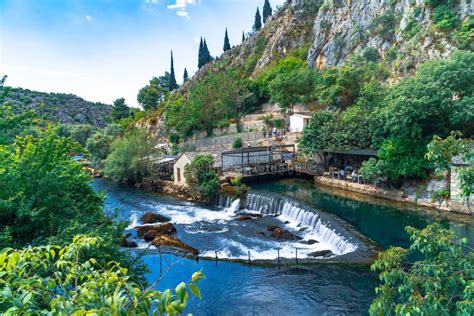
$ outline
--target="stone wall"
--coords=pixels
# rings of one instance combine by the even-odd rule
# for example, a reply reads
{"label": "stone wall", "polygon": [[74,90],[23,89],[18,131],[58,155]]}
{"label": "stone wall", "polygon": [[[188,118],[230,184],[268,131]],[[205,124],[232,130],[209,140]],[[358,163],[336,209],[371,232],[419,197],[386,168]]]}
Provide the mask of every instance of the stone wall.
{"label": "stone wall", "polygon": [[472,214],[474,211],[474,195],[471,195],[469,199],[460,197],[461,192],[460,188],[459,171],[464,166],[454,166],[451,168],[450,191],[451,202],[450,205],[452,210],[457,212],[464,213]]}

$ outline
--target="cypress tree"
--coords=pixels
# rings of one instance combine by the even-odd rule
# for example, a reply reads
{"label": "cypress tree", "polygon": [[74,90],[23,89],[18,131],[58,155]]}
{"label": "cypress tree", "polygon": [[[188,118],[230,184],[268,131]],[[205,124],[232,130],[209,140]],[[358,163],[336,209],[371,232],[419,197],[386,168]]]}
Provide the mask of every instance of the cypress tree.
{"label": "cypress tree", "polygon": [[245,37],[245,33],[243,30],[242,35],[242,44],[244,42],[246,38]]}
{"label": "cypress tree", "polygon": [[224,52],[225,52],[231,49],[231,47],[228,35],[227,29],[226,27],[224,42],[224,46],[223,48]]}
{"label": "cypress tree", "polygon": [[174,90],[178,87],[177,84],[175,76],[174,65],[173,57],[173,53],[171,50],[171,67],[170,71],[169,86],[169,91],[173,91]]}
{"label": "cypress tree", "polygon": [[260,11],[259,13],[259,9],[257,6],[257,11],[256,11],[254,24],[253,29],[255,32],[261,29],[262,25]]}
{"label": "cypress tree", "polygon": [[265,24],[267,20],[272,14],[272,8],[270,4],[269,0],[265,0],[265,2],[263,8],[262,15],[263,13],[263,21]]}
{"label": "cypress tree", "polygon": [[202,37],[201,36],[200,42],[198,58],[198,68],[200,68],[205,64],[204,59],[204,45]]}
{"label": "cypress tree", "polygon": [[184,70],[183,79],[183,83],[187,82],[189,79],[188,73],[186,67]]}
{"label": "cypress tree", "polygon": [[204,38],[203,45],[203,60],[204,64],[206,64],[213,60],[211,56],[205,39]]}

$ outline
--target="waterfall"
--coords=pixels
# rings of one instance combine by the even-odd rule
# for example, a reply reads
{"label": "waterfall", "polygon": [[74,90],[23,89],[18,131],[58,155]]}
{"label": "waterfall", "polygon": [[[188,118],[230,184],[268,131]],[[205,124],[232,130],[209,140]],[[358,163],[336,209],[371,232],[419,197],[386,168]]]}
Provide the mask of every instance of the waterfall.
{"label": "waterfall", "polygon": [[215,206],[226,208],[228,208],[230,207],[233,200],[232,196],[228,195],[219,194],[218,198],[215,201]]}
{"label": "waterfall", "polygon": [[227,209],[227,212],[230,214],[234,215],[240,208],[240,199],[235,199]]}
{"label": "waterfall", "polygon": [[314,235],[317,240],[324,243],[330,247],[333,253],[340,255],[355,251],[358,247],[354,237],[352,233],[342,226],[339,219],[335,217],[312,208],[300,202],[284,196],[280,195],[265,193],[252,193],[247,194],[245,202],[245,208],[249,210],[257,211],[264,215],[270,215],[277,216],[283,221],[287,221],[291,224],[300,228],[305,228],[306,234]]}

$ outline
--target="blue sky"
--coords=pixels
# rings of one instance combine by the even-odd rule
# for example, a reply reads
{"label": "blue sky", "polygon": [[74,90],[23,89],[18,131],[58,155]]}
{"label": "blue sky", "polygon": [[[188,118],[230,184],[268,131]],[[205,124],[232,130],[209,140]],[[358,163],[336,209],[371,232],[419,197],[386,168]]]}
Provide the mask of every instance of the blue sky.
{"label": "blue sky", "polygon": [[[257,6],[262,7],[264,0],[0,0],[0,75],[9,75],[7,84],[41,91],[74,93],[88,100],[111,103],[117,97],[125,97],[130,105],[137,106],[136,96],[140,88],[147,84],[151,77],[160,75],[169,68],[169,53],[173,49],[177,79],[181,81],[185,66],[192,75],[197,68],[198,37],[205,36],[212,55],[219,55],[222,51],[224,32],[227,26],[232,46],[240,43],[242,31],[250,32]],[[283,4],[285,0],[270,0],[273,8]]]}

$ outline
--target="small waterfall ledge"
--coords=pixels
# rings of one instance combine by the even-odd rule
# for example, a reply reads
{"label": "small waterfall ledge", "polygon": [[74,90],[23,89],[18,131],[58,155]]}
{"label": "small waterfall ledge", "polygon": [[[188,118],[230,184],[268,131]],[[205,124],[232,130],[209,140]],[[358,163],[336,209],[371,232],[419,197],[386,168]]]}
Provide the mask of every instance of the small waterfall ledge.
{"label": "small waterfall ledge", "polygon": [[276,216],[284,222],[289,222],[289,225],[304,232],[305,238],[313,238],[322,243],[326,244],[335,255],[343,255],[358,251],[363,251],[368,249],[359,237],[353,232],[346,228],[346,224],[341,220],[333,215],[322,212],[311,207],[297,200],[281,195],[264,192],[252,192],[247,194],[244,202],[244,206],[247,210],[259,212],[263,216]]}

